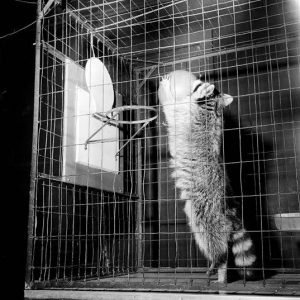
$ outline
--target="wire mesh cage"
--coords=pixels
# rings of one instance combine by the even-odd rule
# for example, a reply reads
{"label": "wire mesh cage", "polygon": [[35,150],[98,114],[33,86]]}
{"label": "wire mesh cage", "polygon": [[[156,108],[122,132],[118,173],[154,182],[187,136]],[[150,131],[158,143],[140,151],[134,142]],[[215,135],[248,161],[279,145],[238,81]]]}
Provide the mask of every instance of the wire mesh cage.
{"label": "wire mesh cage", "polygon": [[[141,289],[215,292],[221,289],[236,293],[276,293],[280,285],[284,294],[299,294],[300,256],[300,202],[299,198],[300,112],[299,100],[300,92],[300,7],[297,1],[281,0],[106,0],[68,0],[65,4],[53,0],[50,7],[41,5],[38,23],[36,109],[35,121],[29,227],[27,275],[25,280],[31,288],[60,287],[111,289]],[[220,164],[226,172],[231,192],[223,196],[234,200],[241,215],[241,221],[252,237],[258,262],[252,267],[259,275],[251,282],[244,276],[221,283],[215,283],[216,277],[206,273],[210,264],[199,249],[184,212],[185,202],[172,174],[175,167],[169,164],[170,158],[168,123],[157,93],[162,76],[175,70],[187,70],[204,81],[213,83],[220,92],[231,95],[234,100],[222,113],[223,124]],[[87,68],[94,58],[97,62],[97,78],[89,84],[93,71]],[[235,271],[236,267],[229,265],[228,271]]]}

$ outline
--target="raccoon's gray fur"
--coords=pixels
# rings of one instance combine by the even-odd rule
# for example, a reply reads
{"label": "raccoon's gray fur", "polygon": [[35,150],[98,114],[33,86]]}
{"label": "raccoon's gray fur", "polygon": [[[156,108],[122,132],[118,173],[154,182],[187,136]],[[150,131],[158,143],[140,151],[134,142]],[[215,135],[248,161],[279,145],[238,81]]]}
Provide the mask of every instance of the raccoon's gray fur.
{"label": "raccoon's gray fur", "polygon": [[241,221],[237,215],[236,209],[228,206],[225,196],[227,187],[227,180],[220,153],[222,141],[222,114],[223,108],[232,102],[233,98],[225,94],[212,97],[215,87],[208,83],[203,83],[199,80],[194,82],[193,89],[190,95],[182,99],[175,99],[171,93],[170,84],[170,79],[167,75],[162,78],[158,92],[158,96],[168,124],[168,130],[169,150],[172,157],[170,163],[174,170],[172,175],[175,179],[176,187],[180,189],[181,199],[185,201],[185,212],[196,242],[204,256],[212,263],[207,274],[213,273],[214,268],[218,269],[218,282],[225,282],[227,278],[228,247],[230,243],[236,266],[240,268],[240,273],[249,277],[253,274],[247,267],[252,266],[256,260],[253,243],[249,235],[244,229]]}

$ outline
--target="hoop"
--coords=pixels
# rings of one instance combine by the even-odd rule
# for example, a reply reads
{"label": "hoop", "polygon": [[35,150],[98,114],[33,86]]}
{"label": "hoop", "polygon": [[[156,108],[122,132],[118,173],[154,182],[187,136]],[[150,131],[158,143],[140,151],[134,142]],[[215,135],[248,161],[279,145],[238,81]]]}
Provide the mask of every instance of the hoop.
{"label": "hoop", "polygon": [[[87,149],[87,145],[92,142],[96,142],[91,139],[108,124],[110,125],[117,126],[119,125],[117,124],[143,124],[129,139],[118,151],[116,154],[116,157],[120,152],[136,135],[152,121],[156,119],[158,116],[157,110],[155,108],[146,106],[141,106],[135,105],[133,106],[122,106],[106,111],[108,112],[102,113],[95,113],[94,112],[93,117],[105,123],[97,130],[86,140],[85,145],[85,149]],[[121,112],[128,110],[137,110],[139,109],[144,109],[149,111],[153,111],[155,112],[155,116],[148,118],[143,119],[141,120],[129,121],[119,120],[115,119],[117,115]],[[107,116],[111,113],[112,117]],[[115,112],[117,114],[113,115]]]}
{"label": "hoop", "polygon": [[[127,105],[128,106],[123,106],[117,107],[107,111],[104,113],[99,113],[97,112],[93,114],[93,118],[94,117],[98,119],[101,119],[113,125],[124,124],[140,124],[147,123],[147,124],[156,119],[158,116],[157,110],[154,107],[135,105],[131,106]],[[141,109],[142,109],[155,112],[155,116],[147,118],[140,120],[129,121],[127,120],[121,120],[115,119],[116,115],[124,111],[136,110]],[[109,116],[109,114],[112,114],[112,117]]]}

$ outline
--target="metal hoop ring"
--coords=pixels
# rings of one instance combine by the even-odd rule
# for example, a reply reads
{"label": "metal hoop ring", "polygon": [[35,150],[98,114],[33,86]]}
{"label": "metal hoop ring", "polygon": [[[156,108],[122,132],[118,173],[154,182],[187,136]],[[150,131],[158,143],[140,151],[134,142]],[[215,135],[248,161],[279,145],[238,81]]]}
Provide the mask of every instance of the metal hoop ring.
{"label": "metal hoop ring", "polygon": [[[156,119],[158,115],[157,111],[154,107],[136,105],[132,106],[126,105],[128,106],[122,106],[111,109],[104,113],[106,115],[99,115],[109,121],[109,123],[116,124],[137,124],[148,123]],[[155,112],[155,116],[148,118],[140,120],[128,121],[122,120],[118,120],[113,117],[114,118],[112,118],[107,115],[111,114],[123,112],[124,111],[137,110],[139,109],[144,109],[146,110]],[[97,116],[99,113],[97,114],[96,112]]]}

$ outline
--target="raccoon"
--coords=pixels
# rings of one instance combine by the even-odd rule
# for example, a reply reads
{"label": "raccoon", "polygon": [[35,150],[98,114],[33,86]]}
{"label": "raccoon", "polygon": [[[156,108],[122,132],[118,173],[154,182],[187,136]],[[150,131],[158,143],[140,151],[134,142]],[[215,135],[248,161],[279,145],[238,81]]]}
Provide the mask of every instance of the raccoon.
{"label": "raccoon", "polygon": [[171,91],[170,78],[167,74],[161,79],[158,93],[158,97],[167,121],[169,150],[171,155],[170,164],[173,169],[172,176],[175,180],[175,185],[180,191],[180,198],[185,201],[184,211],[187,217],[189,225],[199,249],[211,264],[207,272],[208,276],[218,269],[218,282],[227,282],[227,269],[229,250],[233,255],[235,264],[238,268],[240,274],[248,278],[254,276],[249,268],[257,261],[252,240],[248,232],[244,229],[236,208],[230,204],[226,196],[229,190],[229,185],[221,155],[223,120],[223,109],[233,101],[232,97],[226,94],[219,94],[214,85],[198,80],[194,81],[191,94],[176,101]]}

